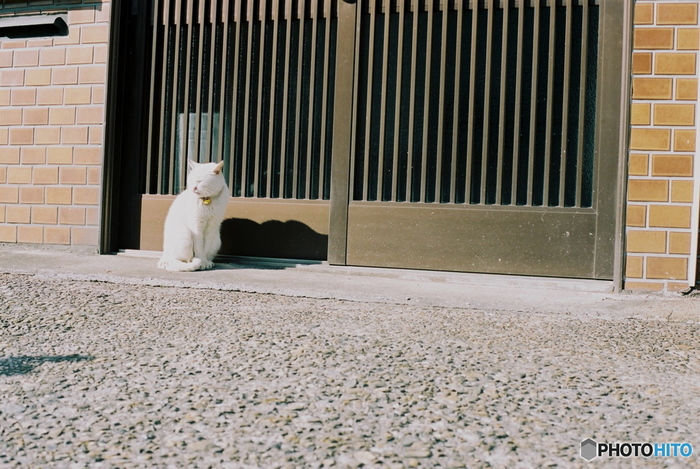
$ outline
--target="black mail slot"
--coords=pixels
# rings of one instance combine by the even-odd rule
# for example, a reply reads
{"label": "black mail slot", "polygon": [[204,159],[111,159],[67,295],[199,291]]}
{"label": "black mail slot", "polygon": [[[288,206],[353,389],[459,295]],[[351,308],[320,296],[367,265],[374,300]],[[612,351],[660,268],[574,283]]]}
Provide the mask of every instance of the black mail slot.
{"label": "black mail slot", "polygon": [[0,18],[0,37],[4,37],[13,39],[58,36],[68,36],[68,26],[65,17],[66,15],[60,14],[58,15],[40,15],[20,16],[5,18]]}

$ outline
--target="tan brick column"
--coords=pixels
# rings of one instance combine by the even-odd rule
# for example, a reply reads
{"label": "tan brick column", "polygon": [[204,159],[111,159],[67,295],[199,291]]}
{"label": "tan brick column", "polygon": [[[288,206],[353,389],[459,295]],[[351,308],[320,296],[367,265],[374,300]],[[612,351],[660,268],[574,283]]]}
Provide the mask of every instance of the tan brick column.
{"label": "tan brick column", "polygon": [[691,213],[694,187],[693,172],[696,156],[696,107],[698,99],[698,2],[658,1],[638,1],[636,5],[633,65],[633,91],[631,143],[628,196],[626,288],[634,290],[665,290],[676,291],[687,287],[691,247]]}
{"label": "tan brick column", "polygon": [[77,1],[66,5],[0,10],[0,17],[48,12],[67,12],[69,36],[21,40],[0,39],[0,242],[10,242],[97,246],[101,161],[104,119],[105,85],[109,33],[110,1]]}

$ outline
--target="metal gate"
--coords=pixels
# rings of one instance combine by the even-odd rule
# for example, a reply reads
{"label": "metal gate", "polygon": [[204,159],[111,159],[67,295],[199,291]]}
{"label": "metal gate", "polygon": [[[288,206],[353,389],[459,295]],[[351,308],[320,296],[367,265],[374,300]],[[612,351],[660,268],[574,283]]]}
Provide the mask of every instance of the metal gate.
{"label": "metal gate", "polygon": [[154,0],[149,50],[148,115],[144,186],[141,197],[141,249],[159,249],[162,221],[172,198],[183,188],[185,160],[224,161],[233,197],[223,235],[225,253],[321,259],[337,264],[612,279],[616,254],[616,235],[620,232],[621,150],[624,146],[626,54],[624,28],[632,7],[623,0],[462,0],[369,0],[349,1],[253,0]]}
{"label": "metal gate", "polygon": [[336,147],[334,181],[339,183],[333,195],[330,260],[341,264],[594,278],[613,278],[618,188],[622,113],[622,84],[624,2],[576,0],[528,1],[363,1],[340,8],[340,34],[347,39],[338,51],[340,63],[353,61],[353,80],[338,84],[338,114],[352,113],[353,121],[344,134],[338,129],[335,136],[345,140]]}

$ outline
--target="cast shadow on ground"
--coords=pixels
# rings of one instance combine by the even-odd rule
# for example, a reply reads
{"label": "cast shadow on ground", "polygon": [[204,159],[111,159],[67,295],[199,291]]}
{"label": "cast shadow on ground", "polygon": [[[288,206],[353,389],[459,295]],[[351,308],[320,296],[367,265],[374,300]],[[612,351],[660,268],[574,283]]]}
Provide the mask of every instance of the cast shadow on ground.
{"label": "cast shadow on ground", "polygon": [[0,376],[5,376],[24,375],[32,372],[37,367],[45,363],[75,362],[88,361],[93,360],[94,357],[74,354],[75,355],[53,356],[25,356],[0,358]]}
{"label": "cast shadow on ground", "polygon": [[293,264],[294,259],[306,261],[323,261],[327,259],[328,241],[328,235],[318,233],[306,224],[294,220],[284,222],[275,220],[267,221],[261,224],[248,219],[232,218],[224,221],[221,228],[222,246],[218,254],[222,256],[242,256],[256,258],[273,258],[286,260],[287,266],[283,263],[264,263],[259,268],[286,268]]}

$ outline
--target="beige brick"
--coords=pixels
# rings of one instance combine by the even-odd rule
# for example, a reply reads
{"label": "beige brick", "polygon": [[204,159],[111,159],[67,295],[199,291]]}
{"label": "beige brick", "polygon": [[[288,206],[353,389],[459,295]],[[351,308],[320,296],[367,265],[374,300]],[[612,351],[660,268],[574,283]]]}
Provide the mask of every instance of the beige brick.
{"label": "beige brick", "polygon": [[39,65],[39,50],[35,49],[36,50],[15,50],[13,60],[13,65],[15,68],[30,67],[34,67]]}
{"label": "beige brick", "polygon": [[645,52],[635,52],[633,55],[632,66],[632,70],[633,74],[637,74],[641,75],[646,74],[652,74],[652,54]]}
{"label": "beige brick", "polygon": [[63,205],[70,205],[72,202],[72,187],[46,187],[46,204]]}
{"label": "beige brick", "polygon": [[11,50],[0,50],[0,68],[11,68],[13,65],[13,51]]}
{"label": "beige brick", "polygon": [[640,3],[635,6],[634,12],[634,25],[649,25],[654,23],[654,5],[650,3]]}
{"label": "beige brick", "polygon": [[101,167],[87,167],[87,184],[92,185],[97,185],[101,184]]}
{"label": "beige brick", "polygon": [[43,241],[43,227],[39,226],[27,226],[21,225],[17,227],[17,242],[22,243],[30,243],[41,244]]}
{"label": "beige brick", "polygon": [[14,204],[18,203],[18,196],[19,192],[18,187],[6,186],[0,186],[0,203],[10,204]]}
{"label": "beige brick", "polygon": [[41,204],[45,202],[44,193],[44,187],[26,186],[24,187],[20,187],[19,192],[19,203],[28,204]]}
{"label": "beige brick", "polygon": [[109,26],[105,24],[100,24],[96,25],[84,26],[81,29],[81,44],[102,43],[107,43],[109,36]]}
{"label": "beige brick", "polygon": [[39,64],[43,66],[56,65],[60,66],[65,64],[66,49],[62,48],[48,47],[40,49]]}
{"label": "beige brick", "polygon": [[85,225],[85,208],[79,207],[63,206],[65,207],[59,207],[58,212],[58,220],[59,224],[64,225]]}
{"label": "beige brick", "polygon": [[0,106],[10,106],[10,95],[11,97],[10,89],[4,88],[5,89],[0,89]]}
{"label": "beige brick", "polygon": [[75,164],[82,165],[97,165],[101,164],[101,147],[75,147]]}
{"label": "beige brick", "polygon": [[103,2],[100,9],[96,10],[95,15],[95,22],[100,23],[105,23],[110,21],[111,17],[111,4]]}
{"label": "beige brick", "polygon": [[36,104],[36,88],[17,88],[11,90],[11,102],[13,106],[32,106]]}
{"label": "beige brick", "polygon": [[677,100],[692,100],[694,101],[698,99],[698,79],[694,78],[678,78],[676,81],[676,94],[675,96]]}
{"label": "beige brick", "polygon": [[91,145],[101,145],[103,136],[103,128],[100,124],[100,126],[90,126],[89,131],[89,138],[88,143]]}
{"label": "beige brick", "polygon": [[60,227],[44,227],[44,239],[46,244],[70,245],[70,227]]}
{"label": "beige brick", "polygon": [[90,87],[82,86],[84,87],[72,87],[66,88],[65,93],[65,104],[70,105],[82,105],[91,103],[91,91]]}
{"label": "beige brick", "polygon": [[652,176],[666,176],[689,177],[693,175],[693,155],[653,155],[652,160]]}
{"label": "beige brick", "polygon": [[17,242],[17,225],[0,225],[0,242],[15,243]]}
{"label": "beige brick", "polygon": [[75,187],[73,195],[73,204],[78,205],[97,205],[99,202],[99,192],[98,188],[92,187]]}
{"label": "beige brick", "polygon": [[51,84],[51,68],[37,68],[35,69],[27,69],[25,72],[25,86],[46,86]]}
{"label": "beige brick", "polygon": [[23,121],[24,125],[44,125],[48,124],[48,108],[25,108],[23,112]]}
{"label": "beige brick", "polygon": [[81,184],[81,185],[86,183],[86,167],[62,167],[60,170],[60,175],[59,180],[61,184]]}
{"label": "beige brick", "polygon": [[639,202],[668,202],[668,181],[664,180],[648,179],[630,179],[627,186],[627,194],[628,200]]}
{"label": "beige brick", "polygon": [[104,98],[105,92],[105,86],[103,85],[97,85],[92,88],[92,103],[95,104],[104,104],[105,102]]}
{"label": "beige brick", "polygon": [[625,273],[625,278],[643,278],[643,270],[644,258],[637,256],[627,256],[626,260]]}
{"label": "beige brick", "polygon": [[99,225],[99,216],[100,212],[99,207],[86,207],[86,224],[90,226],[95,226]]}
{"label": "beige brick", "polygon": [[649,205],[649,227],[690,228],[691,210],[689,206],[661,205]]}
{"label": "beige brick", "polygon": [[0,164],[19,164],[20,160],[20,148],[16,147],[0,147]]}
{"label": "beige brick", "polygon": [[95,23],[95,9],[77,9],[75,10],[70,10],[68,14],[68,20],[70,25],[82,24],[87,23]]}
{"label": "beige brick", "polygon": [[72,245],[93,245],[93,246],[98,244],[98,231],[97,227],[71,227]]}
{"label": "beige brick", "polygon": [[696,130],[674,130],[674,151],[681,152],[686,152],[695,151],[696,141]]}
{"label": "beige brick", "polygon": [[627,220],[626,225],[632,227],[646,227],[646,205],[628,205],[627,212]]}
{"label": "beige brick", "polygon": [[107,45],[96,45],[94,48],[94,57],[93,62],[96,64],[103,64],[107,63],[108,57],[108,49]]}
{"label": "beige brick", "polygon": [[86,66],[81,66],[79,69],[79,75],[78,82],[81,84],[105,84],[105,65],[88,65]]}
{"label": "beige brick", "polygon": [[7,145],[9,142],[9,129],[7,128],[0,127],[0,145]]}
{"label": "beige brick", "polygon": [[61,67],[59,68],[53,68],[52,71],[51,83],[54,85],[74,85],[78,83],[78,67]]}
{"label": "beige brick", "polygon": [[24,70],[4,69],[0,71],[0,86],[5,87],[13,86],[12,87],[25,85],[24,84],[25,73]]}
{"label": "beige brick", "polygon": [[47,148],[47,164],[53,164],[64,165],[73,163],[73,148],[71,147],[57,146]]}
{"label": "beige brick", "polygon": [[74,127],[61,127],[61,142],[64,144],[73,144],[84,145],[88,143],[88,128],[84,126],[76,126]]}
{"label": "beige brick", "polygon": [[[2,166],[0,166],[0,184],[6,184],[7,168],[8,167]],[[1,223],[1,219],[0,221]]]}
{"label": "beige brick", "polygon": [[3,109],[0,113],[0,125],[5,126],[17,125],[21,125],[22,121],[22,109],[17,109],[12,108],[8,109]]}
{"label": "beige brick", "polygon": [[627,232],[627,251],[633,253],[666,253],[666,231],[649,231],[633,230]]}
{"label": "beige brick", "polygon": [[76,45],[80,44],[80,28],[69,28],[69,32],[68,36],[59,36],[54,38],[54,45]]}
{"label": "beige brick", "polygon": [[624,289],[628,291],[651,292],[659,292],[663,291],[665,286],[664,283],[654,282],[642,282],[634,281],[630,282],[625,280]]}
{"label": "beige brick", "polygon": [[667,151],[671,149],[671,131],[667,129],[637,128],[631,128],[630,149],[634,150]]}
{"label": "beige brick", "polygon": [[33,183],[36,184],[46,185],[51,184],[58,184],[58,167],[35,167],[33,171]]}
{"label": "beige brick", "polygon": [[640,50],[673,49],[674,45],[674,34],[675,30],[672,28],[647,28],[639,27],[634,29],[634,50]]}
{"label": "beige brick", "polygon": [[666,285],[666,290],[669,292],[680,292],[687,289],[688,287],[689,286],[687,282],[667,282]]}
{"label": "beige brick", "polygon": [[691,234],[686,232],[669,232],[669,254],[690,254],[691,248]]}
{"label": "beige brick", "polygon": [[671,78],[647,78],[635,77],[633,80],[633,91],[632,95],[633,99],[672,99],[673,81]]}
{"label": "beige brick", "polygon": [[10,184],[30,184],[32,181],[32,168],[25,166],[12,166],[7,168],[7,182]]}
{"label": "beige brick", "polygon": [[36,133],[36,143],[42,145],[55,145],[60,143],[60,135],[61,127],[46,127],[41,129],[41,131]]}
{"label": "beige brick", "polygon": [[34,143],[34,132],[33,128],[11,128],[9,134],[9,143],[12,145],[30,145]]}
{"label": "beige brick", "polygon": [[49,88],[41,88],[37,90],[37,105],[59,105],[63,103],[63,89],[58,87],[51,87]]}
{"label": "beige brick", "polygon": [[698,9],[696,3],[664,3],[658,2],[656,24],[663,25],[696,25],[698,22]]}
{"label": "beige brick", "polygon": [[45,155],[46,151],[46,147],[36,146],[30,146],[21,148],[21,164],[40,164],[42,165],[46,163]]}
{"label": "beige brick", "polygon": [[42,206],[31,206],[31,223],[36,224],[57,224],[57,216],[58,210],[56,207]]}
{"label": "beige brick", "polygon": [[654,70],[657,75],[692,75],[696,73],[696,53],[657,53],[654,58],[655,62]]}
{"label": "beige brick", "polygon": [[687,258],[659,257],[648,257],[646,267],[646,277],[649,279],[658,279],[679,280],[687,278]]}
{"label": "beige brick", "polygon": [[649,156],[645,154],[631,154],[629,161],[629,175],[640,176],[648,176],[648,170]]}
{"label": "beige brick", "polygon": [[680,181],[682,180],[677,180],[671,182],[671,201],[677,203],[693,203],[693,186],[694,182],[691,180]]}
{"label": "beige brick", "polygon": [[87,64],[93,64],[93,46],[83,46],[85,47],[68,48],[66,55],[66,59],[67,63],[72,65]]}
{"label": "beige brick", "polygon": [[76,110],[75,106],[69,106],[65,107],[51,107],[49,114],[49,123],[52,125],[74,125],[75,123]]}
{"label": "beige brick", "polygon": [[104,120],[104,106],[82,106],[77,108],[77,124],[101,124]]}
{"label": "beige brick", "polygon": [[11,205],[6,207],[6,223],[26,224],[30,223],[30,207],[22,205]]}
{"label": "beige brick", "polygon": [[651,104],[645,103],[633,103],[631,107],[631,116],[630,123],[633,125],[651,125]]}
{"label": "beige brick", "polygon": [[654,104],[654,125],[681,126],[691,126],[695,124],[695,104]]}
{"label": "beige brick", "polygon": [[677,50],[698,50],[700,45],[700,30],[696,28],[684,28],[682,29],[678,29],[677,36]]}

